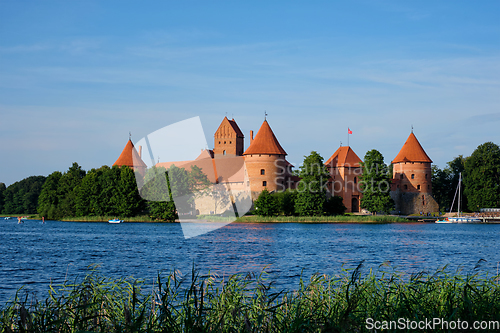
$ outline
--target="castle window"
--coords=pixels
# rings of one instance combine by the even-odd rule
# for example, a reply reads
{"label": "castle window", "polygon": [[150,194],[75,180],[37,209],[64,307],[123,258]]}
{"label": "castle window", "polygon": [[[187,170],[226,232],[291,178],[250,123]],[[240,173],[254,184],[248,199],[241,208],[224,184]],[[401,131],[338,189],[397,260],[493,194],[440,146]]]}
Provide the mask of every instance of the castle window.
{"label": "castle window", "polygon": [[230,141],[230,144],[232,144],[232,141]]}
{"label": "castle window", "polygon": [[425,174],[425,179],[427,179],[428,174]]}
{"label": "castle window", "polygon": [[404,175],[402,173],[400,176],[400,179],[403,179],[404,177]]}
{"label": "castle window", "polygon": [[420,190],[420,185],[417,185],[417,190]]}
{"label": "castle window", "polygon": [[414,176],[416,175],[412,174],[411,177],[411,179],[414,179]]}
{"label": "castle window", "polygon": [[219,141],[219,144],[221,144],[221,141]]}
{"label": "castle window", "polygon": [[265,175],[265,169],[261,169],[260,172],[261,175]]}
{"label": "castle window", "polygon": [[267,181],[263,181],[262,184],[262,186],[266,187],[267,185]]}
{"label": "castle window", "polygon": [[408,188],[407,184],[405,184],[404,187],[405,190],[409,189]]}
{"label": "castle window", "polygon": [[354,182],[356,185],[357,181],[357,177],[354,177]]}
{"label": "castle window", "polygon": [[224,149],[223,154],[224,155],[226,155],[226,151]]}
{"label": "castle window", "polygon": [[224,141],[224,144],[226,144],[226,141]]}

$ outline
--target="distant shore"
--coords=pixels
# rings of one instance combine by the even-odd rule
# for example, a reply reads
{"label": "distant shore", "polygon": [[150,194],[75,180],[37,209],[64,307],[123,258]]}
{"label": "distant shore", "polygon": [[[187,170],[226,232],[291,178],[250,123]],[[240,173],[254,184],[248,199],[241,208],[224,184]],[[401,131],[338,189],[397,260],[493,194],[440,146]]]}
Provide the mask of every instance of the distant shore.
{"label": "distant shore", "polygon": [[[389,215],[353,215],[331,216],[279,216],[267,217],[252,215],[238,218],[233,222],[242,223],[399,223],[418,222],[415,217],[409,219],[397,216]],[[75,222],[106,222],[116,217],[112,216],[87,216],[85,217],[64,218],[60,221]],[[153,220],[147,216],[136,216],[138,217],[122,218],[123,222],[163,223],[178,223],[181,221],[167,222]],[[214,222],[221,222],[232,221],[232,218],[228,217],[220,217],[216,216],[208,219]],[[207,221],[205,217],[201,216],[196,219],[200,222]],[[193,223],[197,220],[193,219]]]}

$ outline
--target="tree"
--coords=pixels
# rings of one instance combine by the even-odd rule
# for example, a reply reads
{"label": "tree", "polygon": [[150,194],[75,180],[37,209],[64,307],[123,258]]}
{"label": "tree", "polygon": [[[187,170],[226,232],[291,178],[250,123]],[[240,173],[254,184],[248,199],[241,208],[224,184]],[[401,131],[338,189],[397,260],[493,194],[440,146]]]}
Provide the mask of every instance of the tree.
{"label": "tree", "polygon": [[333,215],[331,216],[338,215],[343,215],[347,209],[343,203],[343,198],[340,196],[331,196],[327,201],[325,205],[325,212],[329,215]]}
{"label": "tree", "polygon": [[4,202],[4,193],[6,189],[6,185],[4,183],[0,182],[0,214],[3,210]]}
{"label": "tree", "polygon": [[272,196],[276,198],[279,210],[279,213],[282,214],[286,216],[290,216],[294,214],[295,212],[295,204],[296,196],[297,192],[289,189],[286,189],[288,190],[273,193]]}
{"label": "tree", "polygon": [[449,169],[446,168],[442,170],[436,165],[432,165],[431,170],[431,175],[432,191],[433,195],[442,211],[448,211],[451,205],[452,201],[450,200],[451,186],[451,178]]}
{"label": "tree", "polygon": [[384,162],[383,154],[374,149],[367,152],[364,158],[364,162],[361,162],[362,171],[361,180],[363,196],[361,202],[361,207],[368,210],[373,213],[382,212],[389,212],[394,209],[394,203],[390,195],[391,176],[388,167]]}
{"label": "tree", "polygon": [[278,214],[279,210],[279,206],[276,197],[271,195],[267,189],[268,188],[264,188],[255,202],[256,213],[261,216],[274,216]]}
{"label": "tree", "polygon": [[12,184],[4,190],[2,195],[3,201],[2,214],[32,214],[37,212],[38,199],[45,181],[47,177],[41,176],[31,176]]}
{"label": "tree", "polygon": [[58,210],[62,217],[71,217],[76,215],[76,203],[77,189],[86,173],[75,161],[72,166],[65,172],[59,180],[58,187]]}
{"label": "tree", "polygon": [[59,219],[63,215],[58,211],[59,197],[58,192],[59,182],[62,176],[62,173],[58,171],[55,171],[47,177],[46,181],[43,185],[38,201],[38,205],[37,210],[39,215],[51,220]]}
{"label": "tree", "polygon": [[171,194],[168,176],[165,168],[161,167],[158,168],[154,167],[148,170],[144,178],[144,185],[141,190],[141,196],[148,201],[147,205],[149,211],[149,215],[152,219],[156,220],[173,222],[177,217],[176,208]]}
{"label": "tree", "polygon": [[465,188],[464,192],[468,199],[468,208],[472,211],[476,211],[481,208],[496,208],[500,207],[500,147],[492,142],[486,142],[476,148],[470,157],[465,160],[465,168],[463,178]]}
{"label": "tree", "polygon": [[120,169],[120,178],[117,191],[118,193],[119,201],[116,208],[118,215],[124,217],[129,217],[134,216],[141,212],[145,207],[144,200],[140,197],[137,186],[136,179],[134,172],[131,168],[123,165]]}
{"label": "tree", "polygon": [[303,216],[322,215],[324,210],[324,206],[326,201],[326,185],[329,178],[329,174],[324,165],[322,157],[316,152],[312,151],[310,155],[305,157],[303,164],[300,167],[299,176],[301,179],[297,186],[297,196],[295,202],[295,212],[299,215]]}

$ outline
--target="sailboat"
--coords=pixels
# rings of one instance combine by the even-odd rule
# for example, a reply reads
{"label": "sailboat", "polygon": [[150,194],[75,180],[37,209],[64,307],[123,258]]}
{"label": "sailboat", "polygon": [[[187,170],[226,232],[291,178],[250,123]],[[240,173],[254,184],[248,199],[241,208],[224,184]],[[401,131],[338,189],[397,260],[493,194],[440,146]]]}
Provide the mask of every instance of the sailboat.
{"label": "sailboat", "polygon": [[461,216],[460,208],[461,202],[461,173],[459,173],[459,180],[458,184],[452,204],[451,208],[450,209],[450,214],[454,205],[455,199],[458,191],[458,206],[457,217],[451,217],[436,221],[435,223],[480,223],[483,221],[480,219],[475,217],[465,216]]}

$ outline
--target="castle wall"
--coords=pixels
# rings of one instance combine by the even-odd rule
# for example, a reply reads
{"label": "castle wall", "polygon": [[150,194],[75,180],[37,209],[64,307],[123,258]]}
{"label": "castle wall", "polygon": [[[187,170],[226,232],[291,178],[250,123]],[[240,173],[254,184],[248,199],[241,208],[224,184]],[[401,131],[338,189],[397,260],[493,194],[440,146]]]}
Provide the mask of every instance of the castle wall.
{"label": "castle wall", "polygon": [[260,193],[265,187],[269,191],[284,191],[287,187],[286,181],[287,175],[285,155],[254,154],[256,155],[245,155],[245,163],[249,184],[251,191]]}
{"label": "castle wall", "polygon": [[402,163],[393,163],[393,180],[391,188],[392,191],[400,190],[407,193],[432,193],[431,174],[431,164],[424,162],[402,162]]}
{"label": "castle wall", "polygon": [[391,191],[391,196],[395,203],[395,213],[405,215],[418,214],[422,214],[426,215],[430,213],[439,212],[439,205],[430,193],[406,192],[400,191],[399,189],[395,191]]}

